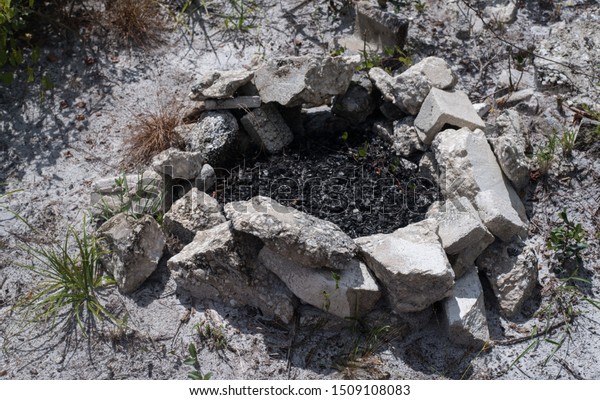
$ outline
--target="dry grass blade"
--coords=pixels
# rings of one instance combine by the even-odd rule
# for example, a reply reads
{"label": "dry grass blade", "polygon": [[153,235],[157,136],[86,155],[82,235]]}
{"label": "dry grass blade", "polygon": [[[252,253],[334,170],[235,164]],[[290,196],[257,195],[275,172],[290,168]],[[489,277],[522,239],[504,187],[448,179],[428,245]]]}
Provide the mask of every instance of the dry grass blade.
{"label": "dry grass blade", "polygon": [[147,163],[157,154],[171,147],[184,149],[184,143],[180,135],[176,133],[175,128],[182,123],[182,108],[172,101],[168,104],[160,104],[155,111],[147,112],[136,116],[136,122],[129,126],[133,133],[133,136],[127,140],[128,150],[128,161],[135,163]]}
{"label": "dry grass blade", "polygon": [[119,40],[127,44],[133,44],[139,46],[146,46],[159,44],[161,41],[161,32],[166,29],[166,24],[160,13],[160,3],[156,0],[106,0],[106,9],[110,24],[116,29],[116,33]]}

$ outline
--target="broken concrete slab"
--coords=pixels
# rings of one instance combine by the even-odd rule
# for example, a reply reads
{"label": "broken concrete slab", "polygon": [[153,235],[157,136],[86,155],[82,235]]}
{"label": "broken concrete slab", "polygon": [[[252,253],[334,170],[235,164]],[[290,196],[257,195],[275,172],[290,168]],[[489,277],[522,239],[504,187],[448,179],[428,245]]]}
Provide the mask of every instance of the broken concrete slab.
{"label": "broken concrete slab", "polygon": [[346,56],[328,57],[323,58],[314,56],[288,57],[283,59],[274,59],[268,61],[256,71],[254,82],[263,103],[275,102],[286,107],[291,107],[303,105],[318,106],[328,103],[333,96],[345,93],[360,61],[360,55],[347,57]]}
{"label": "broken concrete slab", "polygon": [[419,130],[419,136],[425,144],[431,144],[436,135],[445,125],[449,125],[460,128],[464,127],[472,129],[485,128],[485,124],[476,112],[467,95],[463,91],[450,92],[446,92],[436,88],[432,88],[425,100],[415,120],[415,125]]}
{"label": "broken concrete slab", "polygon": [[488,330],[483,291],[476,268],[472,266],[461,278],[456,280],[452,295],[442,301],[450,340],[455,343],[467,346],[481,346],[489,341],[489,330]]}
{"label": "broken concrete slab", "polygon": [[184,244],[190,243],[194,238],[198,231],[209,229],[226,221],[225,217],[221,211],[217,200],[196,188],[192,188],[185,196],[173,203],[172,207],[164,216],[163,221],[166,232],[177,237]]}
{"label": "broken concrete slab", "polygon": [[280,152],[293,141],[294,137],[282,116],[279,112],[276,105],[272,104],[265,104],[260,107],[249,112],[241,118],[240,122],[253,140],[271,154],[276,154]]}
{"label": "broken concrete slab", "polygon": [[230,71],[214,71],[201,77],[197,83],[192,86],[189,96],[191,100],[222,99],[231,98],[240,87],[251,81],[254,75],[254,71],[242,70],[234,70]]}
{"label": "broken concrete slab", "polygon": [[519,313],[523,304],[531,295],[537,283],[538,269],[538,259],[532,247],[519,239],[506,243],[497,241],[491,245],[481,254],[476,263],[480,270],[484,271],[491,285],[503,314],[508,317],[512,317]]}
{"label": "broken concrete slab", "polygon": [[445,198],[450,199],[463,196],[471,201],[479,213],[480,217],[487,229],[502,240],[509,241],[513,235],[525,236],[527,231],[527,221],[523,204],[512,187],[504,177],[484,133],[480,130],[471,131],[467,127],[459,130],[449,129],[439,133],[433,142],[432,147],[440,172],[440,188]]}
{"label": "broken concrete slab", "polygon": [[360,246],[360,251],[368,267],[376,276],[384,289],[391,308],[397,313],[419,311],[442,299],[450,294],[454,283],[454,274],[444,251],[437,233],[437,225],[435,220],[428,219],[397,230],[390,234],[379,234],[358,238],[354,241]]}
{"label": "broken concrete slab", "polygon": [[100,245],[103,251],[98,255],[102,265],[114,278],[121,293],[130,293],[134,291],[155,271],[162,256],[166,240],[157,222],[149,214],[137,219],[122,213],[110,219],[98,229],[98,236],[101,240]]}
{"label": "broken concrete slab", "polygon": [[228,99],[217,100],[211,99],[204,101],[202,106],[203,110],[223,110],[236,109],[247,110],[257,108],[261,106],[262,102],[259,96],[239,96],[234,98]]}
{"label": "broken concrete slab", "polygon": [[356,259],[351,260],[348,266],[342,270],[335,272],[325,269],[318,269],[297,263],[264,246],[259,255],[258,262],[277,275],[298,298],[324,311],[338,316],[342,318],[357,318],[361,317],[374,308],[381,295],[377,284],[364,264]]}
{"label": "broken concrete slab", "polygon": [[257,237],[273,250],[295,262],[316,268],[326,267],[337,270],[347,268],[358,249],[354,241],[335,224],[282,205],[268,197],[258,196],[248,201],[231,202],[225,205],[224,209],[226,217],[232,221],[234,230]]}
{"label": "broken concrete slab", "polygon": [[373,44],[377,48],[382,51],[388,48],[403,48],[408,32],[409,21],[401,16],[393,13],[387,12],[366,1],[361,1],[356,4],[356,14],[355,35],[358,35],[362,42],[368,42]]}
{"label": "broken concrete slab", "polygon": [[183,248],[181,252],[169,259],[167,264],[177,285],[187,291],[194,297],[198,299],[220,300],[232,306],[241,305],[248,305],[259,308],[266,315],[279,318],[285,323],[289,323],[292,319],[294,314],[295,300],[294,296],[276,275],[250,260],[246,260],[244,255],[240,253],[240,247],[249,246],[255,246],[254,252],[258,253],[261,243],[244,244],[240,242],[245,239],[236,237],[229,222],[225,222],[207,230],[199,231],[192,242]]}

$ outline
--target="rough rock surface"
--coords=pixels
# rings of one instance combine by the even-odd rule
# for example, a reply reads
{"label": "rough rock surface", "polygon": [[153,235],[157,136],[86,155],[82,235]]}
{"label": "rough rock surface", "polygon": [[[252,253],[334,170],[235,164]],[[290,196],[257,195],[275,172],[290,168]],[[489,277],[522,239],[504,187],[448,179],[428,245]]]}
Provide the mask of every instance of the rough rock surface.
{"label": "rough rock surface", "polygon": [[182,243],[187,244],[191,242],[198,231],[208,229],[227,221],[221,211],[217,200],[196,188],[192,188],[185,196],[173,203],[170,210],[165,214],[163,220],[166,231],[171,234],[177,237]]}
{"label": "rough rock surface", "polygon": [[[230,222],[225,222],[210,229],[198,232],[191,243],[184,247],[181,252],[169,259],[167,264],[172,273],[177,285],[188,291],[195,297],[199,299],[207,299],[220,300],[232,305],[250,305],[261,309],[265,314],[276,317],[287,323],[291,322],[294,311],[294,296],[274,274],[258,265],[246,261],[240,251],[240,246],[248,246],[235,238]],[[257,252],[261,244],[249,244],[255,247],[252,251]]]}
{"label": "rough rock surface", "polygon": [[498,300],[501,311],[508,317],[515,316],[520,310],[523,303],[531,294],[537,282],[538,270],[538,259],[532,248],[521,240],[517,239],[509,243],[496,242],[491,245],[481,254],[476,263],[480,270],[484,271]]}
{"label": "rough rock surface", "polygon": [[237,90],[242,86],[250,82],[254,75],[253,71],[243,70],[233,70],[231,71],[214,71],[205,75],[191,88],[190,99],[195,100],[218,99],[226,99],[232,97]]}
{"label": "rough rock surface", "polygon": [[343,318],[355,318],[362,317],[374,307],[381,295],[377,284],[364,264],[356,259],[351,260],[348,266],[339,272],[335,272],[325,269],[317,269],[300,264],[278,254],[266,246],[260,252],[258,262],[277,275],[298,298],[322,310]]}
{"label": "rough rock surface", "polygon": [[525,154],[526,146],[526,142],[522,130],[521,118],[518,112],[514,110],[507,110],[496,119],[496,127],[500,134],[498,137],[489,139],[499,164],[507,178],[509,179],[517,190],[523,189],[529,183],[529,166],[527,158]]}
{"label": "rough rock surface", "polygon": [[241,118],[240,122],[255,142],[265,148],[266,151],[272,154],[275,154],[280,152],[293,141],[294,137],[292,132],[279,112],[275,104],[266,104],[249,112]]}
{"label": "rough rock surface", "polygon": [[201,173],[205,160],[204,152],[192,152],[184,151],[174,148],[169,148],[155,156],[152,161],[152,168],[158,173],[172,177],[170,178],[178,179],[193,180]]}
{"label": "rough rock surface", "polygon": [[495,235],[501,239],[507,241],[515,234],[526,235],[526,219],[524,206],[514,190],[503,176],[500,168],[483,132],[479,130],[473,132],[466,128],[458,130],[446,130],[438,134],[432,145],[440,171],[441,181],[440,189],[446,198],[465,197],[473,203],[486,227]]}
{"label": "rough rock surface", "polygon": [[376,106],[373,94],[373,85],[368,77],[367,73],[363,71],[355,72],[347,92],[336,97],[332,108],[332,112],[345,118],[351,122],[357,124],[364,122],[368,116],[372,114]]}
{"label": "rough rock surface", "polygon": [[362,254],[368,266],[385,289],[391,308],[397,312],[410,312],[423,310],[435,302],[442,299],[450,294],[454,283],[454,274],[436,232],[437,226],[434,220],[429,219],[397,230],[390,234],[379,234],[355,239],[356,243],[360,246]]}
{"label": "rough rock surface", "polygon": [[372,129],[381,137],[391,143],[397,155],[403,157],[408,157],[418,151],[424,151],[427,147],[419,140],[417,130],[413,126],[406,124],[404,119],[391,122],[375,122]]}
{"label": "rough rock surface", "polygon": [[367,1],[359,1],[356,6],[356,22],[355,33],[360,37],[361,41],[366,41],[373,44],[381,51],[387,48],[402,48],[406,39],[408,30],[409,23],[407,19],[403,18],[396,14],[385,11]]}
{"label": "rough rock surface", "polygon": [[473,129],[480,128],[485,128],[485,124],[475,110],[466,93],[460,91],[452,92],[446,92],[436,88],[432,88],[424,101],[415,121],[415,126],[419,129],[421,141],[430,145],[437,134],[445,125],[449,125],[460,128],[464,127]]}
{"label": "rough rock surface", "polygon": [[487,322],[483,291],[476,268],[472,267],[461,278],[457,279],[451,296],[444,300],[443,304],[450,340],[456,343],[468,346],[480,346],[489,340],[489,333]]}
{"label": "rough rock surface", "polygon": [[230,155],[229,153],[238,137],[239,126],[236,118],[228,111],[208,111],[203,113],[198,122],[186,125],[182,125],[176,128],[177,133],[179,133],[186,143],[187,150],[191,152],[199,152],[204,156],[205,162],[217,167]]}
{"label": "rough rock surface", "polygon": [[137,219],[122,213],[115,216],[102,225],[98,230],[98,236],[102,239],[101,244],[103,252],[100,256],[100,260],[104,268],[113,275],[121,292],[130,293],[136,290],[155,270],[162,255],[166,240],[158,224],[149,214]]}
{"label": "rough rock surface", "polygon": [[437,57],[427,57],[422,60],[408,69],[411,71],[425,75],[432,87],[444,90],[450,90],[458,83],[458,77],[451,69],[448,63],[444,59]]}
{"label": "rough rock surface", "polygon": [[357,247],[350,237],[343,232],[334,224],[282,205],[267,197],[257,196],[248,201],[233,202],[225,205],[224,210],[227,218],[232,221],[233,228],[237,231],[249,234],[258,238],[274,251],[296,262],[315,268],[327,267],[338,270],[347,268],[357,251]]}
{"label": "rough rock surface", "polygon": [[385,100],[391,102],[395,105],[402,111],[407,114],[416,115],[419,111],[431,88],[431,85],[426,76],[419,71],[409,69],[400,75],[393,77],[379,67],[369,69],[369,76],[376,86],[382,93]]}
{"label": "rough rock surface", "polygon": [[347,57],[343,56],[319,58],[312,56],[301,56],[282,59],[269,60],[256,71],[254,82],[261,98],[264,103],[275,102],[288,107],[292,107],[304,104],[319,106],[327,103],[331,97],[345,93],[349,85],[356,68],[360,62],[360,56]]}

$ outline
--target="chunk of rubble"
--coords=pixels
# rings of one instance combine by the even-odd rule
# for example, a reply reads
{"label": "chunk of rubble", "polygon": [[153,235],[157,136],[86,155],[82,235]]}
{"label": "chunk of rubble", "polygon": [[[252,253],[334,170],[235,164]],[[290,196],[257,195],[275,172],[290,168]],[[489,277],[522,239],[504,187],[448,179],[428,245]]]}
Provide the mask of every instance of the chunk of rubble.
{"label": "chunk of rubble", "polygon": [[420,72],[409,69],[400,75],[393,77],[379,67],[369,69],[369,76],[376,86],[381,92],[385,100],[391,102],[406,114],[416,115],[419,111],[423,102],[430,91],[431,85],[425,75]]}
{"label": "chunk of rubble", "polygon": [[531,295],[537,282],[538,270],[538,259],[532,247],[516,237],[512,242],[505,243],[497,241],[488,247],[477,259],[476,264],[486,275],[498,300],[501,311],[506,317],[512,317],[519,313],[523,304]]}
{"label": "chunk of rubble", "polygon": [[166,231],[179,239],[183,244],[187,244],[191,242],[198,231],[209,229],[226,221],[225,217],[221,211],[217,200],[196,188],[192,188],[185,196],[173,203],[172,207],[164,216],[163,220]]}
{"label": "chunk of rubble", "polygon": [[422,141],[427,144],[431,144],[437,133],[447,125],[460,128],[466,127],[472,129],[485,128],[485,124],[479,116],[465,93],[461,91],[452,92],[446,92],[436,88],[432,88],[424,101],[415,121],[415,125],[419,130],[419,135]]}
{"label": "chunk of rubble", "polygon": [[361,42],[368,42],[373,44],[380,50],[400,48],[404,46],[408,32],[409,20],[397,14],[387,12],[367,1],[361,1],[356,4],[356,22],[355,33],[359,38]]}
{"label": "chunk of rubble", "polygon": [[355,240],[360,247],[362,255],[371,271],[375,274],[385,291],[391,308],[397,313],[419,311],[446,297],[451,293],[454,282],[454,274],[436,231],[438,227],[433,219],[428,219],[397,230],[390,234],[379,234],[359,238]]}
{"label": "chunk of rubble", "polygon": [[412,71],[416,73],[420,73],[424,75],[432,86],[433,87],[444,90],[450,90],[458,83],[458,77],[451,69],[448,63],[444,59],[437,57],[427,57],[416,64],[410,67],[408,71]]}
{"label": "chunk of rubble", "polygon": [[351,260],[348,266],[337,272],[325,269],[318,269],[295,262],[277,253],[265,245],[259,255],[258,262],[277,275],[299,299],[324,311],[343,318],[356,318],[361,317],[374,308],[381,295],[377,284],[364,264],[356,259]]}
{"label": "chunk of rubble", "polygon": [[250,82],[254,75],[254,71],[242,70],[234,70],[230,71],[216,71],[203,75],[196,84],[192,86],[189,96],[191,100],[221,99],[225,99],[233,97],[236,91],[242,86]]}
{"label": "chunk of rubble", "polygon": [[396,120],[391,123],[387,121],[385,122],[376,122],[373,126],[374,132],[391,144],[396,154],[401,157],[408,157],[418,151],[424,151],[427,147],[419,140],[417,130],[413,126],[405,124],[402,120]]}
{"label": "chunk of rubble", "polygon": [[98,237],[101,238],[100,244],[103,250],[98,256],[102,265],[115,279],[119,290],[123,293],[130,293],[134,291],[155,271],[162,256],[166,241],[159,225],[151,216],[145,215],[137,219],[122,213],[110,219],[98,229]]}
{"label": "chunk of rubble", "polygon": [[481,346],[489,341],[489,333],[486,316],[483,291],[476,268],[472,267],[459,279],[457,279],[452,293],[448,298],[444,299],[443,304],[448,330],[450,340],[455,343],[467,346]]}
{"label": "chunk of rubble", "polygon": [[216,100],[212,99],[206,100],[202,103],[201,102],[202,111],[207,110],[207,111],[214,110],[228,110],[232,109],[241,110],[245,110],[257,108],[261,106],[262,102],[259,96],[239,96],[234,98],[228,99]]}
{"label": "chunk of rubble", "polygon": [[171,178],[178,179],[193,180],[201,173],[203,165],[205,164],[204,152],[192,152],[184,151],[174,148],[169,148],[155,156],[152,161],[152,168],[157,172],[161,174],[170,176]]}
{"label": "chunk of rubble", "polygon": [[275,102],[287,107],[292,107],[302,105],[320,106],[328,103],[333,96],[345,93],[360,61],[360,55],[348,57],[344,56],[320,58],[312,56],[291,57],[269,60],[256,71],[254,82],[263,103]]}
{"label": "chunk of rubble", "polygon": [[266,104],[249,112],[241,118],[240,122],[253,140],[271,154],[276,154],[280,152],[293,141],[294,137],[292,132],[279,112],[275,104]]}
{"label": "chunk of rubble", "polygon": [[440,188],[445,198],[450,199],[463,196],[472,202],[485,226],[496,236],[505,241],[509,240],[515,235],[525,236],[527,229],[525,210],[521,201],[512,187],[504,177],[484,133],[480,130],[472,131],[466,128],[458,130],[449,129],[438,134],[432,145],[440,173]]}
{"label": "chunk of rubble", "polygon": [[334,103],[332,107],[332,112],[345,118],[351,122],[357,124],[364,122],[373,112],[375,108],[374,94],[373,85],[365,71],[357,71],[354,75],[347,91],[343,94],[336,96]]}
{"label": "chunk of rubble", "polygon": [[342,270],[348,267],[356,254],[357,247],[353,240],[336,225],[296,210],[290,207],[286,207],[267,197],[257,196],[248,201],[231,202],[225,205],[224,209],[226,217],[232,221],[233,229],[256,237],[263,241],[267,247],[295,262],[314,268],[321,268],[326,267],[337,270]]}

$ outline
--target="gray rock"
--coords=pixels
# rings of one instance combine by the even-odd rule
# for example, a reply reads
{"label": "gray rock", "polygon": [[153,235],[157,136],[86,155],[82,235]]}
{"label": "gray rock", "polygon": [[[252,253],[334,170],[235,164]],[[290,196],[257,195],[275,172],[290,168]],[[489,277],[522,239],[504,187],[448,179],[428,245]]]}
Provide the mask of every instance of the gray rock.
{"label": "gray rock", "polygon": [[175,179],[193,180],[201,173],[203,165],[205,164],[205,157],[203,152],[192,152],[184,151],[174,148],[170,148],[155,156],[152,161],[152,168],[158,173],[169,176]]}
{"label": "gray rock", "polygon": [[374,308],[381,295],[377,284],[364,264],[354,258],[345,269],[337,272],[325,269],[319,269],[303,265],[284,257],[265,246],[259,254],[259,262],[279,277],[296,296],[305,302],[327,312],[343,318],[356,318],[361,317]]}
{"label": "gray rock", "polygon": [[366,1],[361,1],[356,4],[356,21],[355,34],[359,36],[361,40],[374,44],[381,52],[387,48],[403,48],[407,36],[409,23],[407,19],[393,13],[387,12]]}
{"label": "gray rock", "polygon": [[258,196],[248,201],[244,201],[228,203],[224,209],[227,218],[232,221],[234,230],[257,237],[273,250],[295,262],[316,268],[326,267],[338,270],[347,268],[357,251],[357,245],[336,225],[301,212],[289,207],[285,207],[270,198]]}
{"label": "gray rock", "polygon": [[193,86],[189,95],[190,99],[195,100],[218,99],[224,99],[232,97],[237,90],[242,86],[250,82],[254,75],[253,71],[241,70],[235,70],[231,71],[214,71],[205,75]]}
{"label": "gray rock", "polygon": [[395,105],[402,111],[408,114],[415,115],[418,113],[420,108],[431,89],[431,85],[425,75],[418,71],[410,69],[399,75],[394,77],[391,76],[381,68],[376,67],[369,70],[369,76],[376,86],[382,93],[385,100],[391,102]]}
{"label": "gray rock", "polygon": [[196,188],[192,188],[185,196],[173,203],[172,207],[164,216],[163,222],[167,232],[177,237],[183,244],[187,244],[191,242],[198,231],[208,229],[227,221],[221,211],[217,200]]}
{"label": "gray rock", "polygon": [[333,96],[345,93],[356,69],[360,62],[360,56],[344,57],[345,56],[319,58],[312,56],[304,56],[300,57],[288,57],[284,59],[274,59],[268,61],[256,71],[254,82],[261,98],[264,103],[275,102],[287,107],[292,107],[305,104],[315,106],[326,104]]}
{"label": "gray rock", "polygon": [[103,250],[99,257],[102,265],[116,280],[119,290],[123,293],[130,293],[136,290],[155,270],[162,255],[166,240],[158,224],[151,216],[147,215],[137,219],[123,213],[115,216],[102,225],[98,230],[98,236],[101,240],[100,244]]}
{"label": "gray rock", "polygon": [[438,134],[432,146],[440,172],[440,188],[445,198],[450,199],[463,196],[470,200],[478,211],[480,217],[487,229],[502,240],[508,241],[514,235],[525,235],[527,230],[526,219],[524,207],[514,190],[504,177],[500,168],[483,132],[479,130],[473,132],[466,128],[458,130],[449,129]]}
{"label": "gray rock", "polygon": [[436,185],[438,185],[439,177],[437,162],[435,159],[435,155],[431,152],[424,153],[419,162],[418,168],[418,172],[419,176],[423,178]]}
{"label": "gray rock", "polygon": [[446,61],[438,57],[427,57],[411,67],[408,70],[425,75],[431,86],[444,90],[450,90],[458,83],[458,77],[451,69]]}
{"label": "gray rock", "polygon": [[[194,298],[218,300],[233,306],[240,305],[248,305],[259,308],[265,315],[277,317],[287,324],[292,320],[294,312],[294,296],[274,274],[244,257],[240,252],[240,247],[247,246],[233,234],[230,222],[225,222],[210,229],[198,232],[191,243],[184,247],[181,252],[169,259],[167,264],[177,285],[188,291]],[[253,251],[258,252],[260,246]]]}
{"label": "gray rock", "polygon": [[355,240],[361,249],[361,253],[370,269],[374,273],[385,290],[391,307],[396,312],[410,312],[423,310],[435,302],[442,299],[450,294],[454,283],[454,274],[436,232],[437,226],[434,220],[428,219],[397,230],[390,234],[378,234],[366,237],[362,237]]}
{"label": "gray rock", "polygon": [[519,90],[536,87],[536,82],[535,78],[533,74],[527,71],[522,71],[515,69],[508,70],[503,70],[500,75],[497,81],[498,88],[508,88],[512,90]]}
{"label": "gray rock", "polygon": [[162,176],[151,170],[147,170],[140,173],[99,179],[92,184],[92,192],[90,196],[91,211],[94,216],[110,215],[111,216],[124,211],[130,210],[140,214],[161,210],[164,206],[165,183]]}
{"label": "gray rock", "polygon": [[485,235],[477,242],[472,246],[461,251],[458,255],[449,257],[456,277],[460,277],[470,268],[474,266],[477,258],[482,254],[485,249],[495,241],[494,235],[487,230],[486,231]]}
{"label": "gray rock", "polygon": [[214,100],[212,99],[204,101],[203,108],[204,106],[204,110],[216,110],[239,109],[246,110],[260,107],[262,103],[259,96],[240,96],[230,99]]}
{"label": "gray rock", "polygon": [[500,308],[504,315],[511,317],[516,315],[520,310],[524,301],[530,297],[537,282],[538,270],[538,259],[532,248],[517,238],[509,243],[495,242],[486,249],[477,260],[476,263],[480,270],[484,271],[498,300]]}
{"label": "gray rock", "polygon": [[509,1],[504,5],[489,6],[484,9],[484,12],[489,18],[486,19],[486,23],[495,25],[500,26],[513,23],[516,20],[518,8],[516,2]]}
{"label": "gray rock", "polygon": [[463,91],[457,91],[452,93],[443,91],[436,88],[432,88],[424,102],[415,121],[415,125],[419,130],[419,135],[422,141],[427,144],[431,144],[438,132],[446,125],[450,125],[460,128],[464,127],[472,129],[481,128],[485,128],[485,124],[481,119],[475,110],[468,97]]}
{"label": "gray rock", "polygon": [[489,340],[489,333],[486,316],[483,292],[476,268],[472,267],[464,276],[456,280],[452,295],[444,300],[443,304],[450,340],[455,343],[467,346],[481,346]]}
{"label": "gray rock", "polygon": [[268,153],[275,154],[281,152],[284,148],[292,142],[294,137],[290,129],[277,109],[276,104],[266,104],[249,112],[241,118],[241,122],[244,128],[255,142],[265,148]]}
{"label": "gray rock", "polygon": [[334,103],[332,107],[332,112],[345,118],[355,124],[363,123],[375,109],[375,105],[372,82],[368,78],[367,72],[359,71],[354,76],[346,93],[336,96]]}
{"label": "gray rock", "polygon": [[176,132],[184,139],[188,152],[199,152],[204,156],[205,162],[215,166],[221,165],[230,155],[230,151],[234,146],[238,136],[239,126],[235,117],[228,111],[207,111],[202,114],[199,121],[193,124],[183,125],[176,128]]}
{"label": "gray rock", "polygon": [[513,107],[520,103],[524,102],[530,99],[535,93],[534,89],[528,88],[530,89],[525,89],[514,92],[512,92],[497,99],[496,102],[498,104],[502,107],[507,108]]}
{"label": "gray rock", "polygon": [[477,104],[473,104],[473,106],[478,115],[482,118],[483,118],[488,114],[491,109],[491,105],[487,103],[475,103]]}
{"label": "gray rock", "polygon": [[212,188],[216,182],[217,177],[214,168],[209,164],[203,164],[200,174],[195,181],[195,187],[204,192],[208,192]]}
{"label": "gray rock", "polygon": [[435,218],[438,224],[438,235],[447,254],[451,255],[455,255],[460,253],[466,249],[474,246],[489,233],[479,217],[478,213],[469,200],[465,197],[458,197],[443,203],[435,202],[430,208],[427,213],[427,218]]}
{"label": "gray rock", "polygon": [[386,122],[375,122],[372,129],[381,137],[388,142],[391,143],[396,154],[401,157],[407,157],[413,154],[417,151],[424,151],[427,147],[422,144],[418,137],[417,130],[412,126],[402,123],[405,121],[397,120],[392,123]]}
{"label": "gray rock", "polygon": [[380,106],[379,109],[384,116],[386,118],[391,121],[398,120],[396,119],[401,119],[405,114],[396,106],[392,103],[387,101],[383,101]]}

